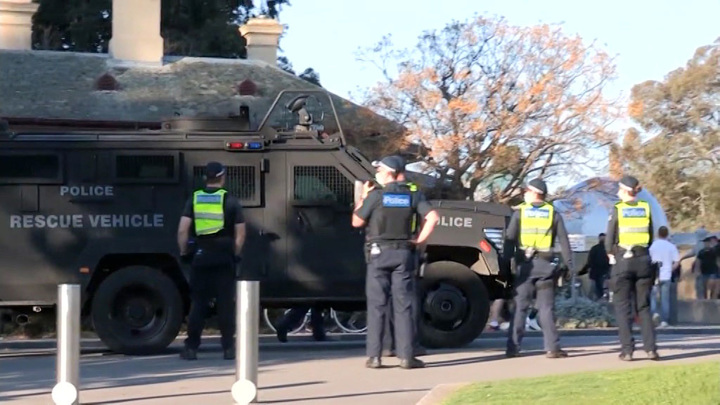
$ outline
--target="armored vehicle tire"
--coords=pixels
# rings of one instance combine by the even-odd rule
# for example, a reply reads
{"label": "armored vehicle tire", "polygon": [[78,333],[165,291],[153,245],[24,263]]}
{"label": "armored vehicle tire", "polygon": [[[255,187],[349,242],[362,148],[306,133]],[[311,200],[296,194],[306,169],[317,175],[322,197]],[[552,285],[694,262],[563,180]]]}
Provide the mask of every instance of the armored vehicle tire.
{"label": "armored vehicle tire", "polygon": [[420,282],[422,308],[419,333],[420,343],[426,348],[440,348],[459,347],[469,344],[482,332],[488,320],[490,305],[488,293],[481,279],[469,268],[456,262],[444,261],[427,264],[424,275]]}
{"label": "armored vehicle tire", "polygon": [[183,301],[180,292],[171,278],[156,269],[143,266],[133,266],[121,269],[108,276],[100,285],[94,295],[92,302],[92,320],[95,331],[101,340],[114,352],[125,354],[150,354],[162,351],[177,337],[184,317]]}

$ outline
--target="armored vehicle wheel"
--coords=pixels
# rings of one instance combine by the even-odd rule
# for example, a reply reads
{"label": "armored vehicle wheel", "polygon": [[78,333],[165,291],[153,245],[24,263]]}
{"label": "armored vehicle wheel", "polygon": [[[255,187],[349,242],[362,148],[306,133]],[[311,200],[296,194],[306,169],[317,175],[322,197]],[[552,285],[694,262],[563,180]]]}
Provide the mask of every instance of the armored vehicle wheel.
{"label": "armored vehicle wheel", "polygon": [[331,308],[331,317],[339,329],[345,333],[365,333],[367,330],[367,324],[366,313],[365,311],[345,312],[342,311],[338,312]]}
{"label": "armored vehicle wheel", "polygon": [[112,351],[124,354],[147,354],[156,353],[166,348],[177,336],[184,317],[183,302],[177,286],[169,277],[158,270],[143,266],[132,266],[115,271],[103,281],[95,293],[92,302],[92,319],[94,328],[99,337]]}
{"label": "armored vehicle wheel", "polygon": [[459,347],[470,343],[481,333],[487,322],[490,306],[488,293],[481,279],[471,270],[465,266],[455,262],[444,261],[427,264],[423,278],[420,280],[422,308],[420,326],[420,342],[424,347],[433,348]]}
{"label": "armored vehicle wheel", "polygon": [[[277,332],[275,325],[279,322],[280,318],[286,315],[292,309],[271,309],[265,308],[263,311],[263,319],[266,325],[271,329],[273,333]],[[299,333],[306,329],[306,328],[309,323],[310,314],[308,311],[302,319],[302,321],[296,324],[290,326],[288,333],[290,335],[298,334]]]}

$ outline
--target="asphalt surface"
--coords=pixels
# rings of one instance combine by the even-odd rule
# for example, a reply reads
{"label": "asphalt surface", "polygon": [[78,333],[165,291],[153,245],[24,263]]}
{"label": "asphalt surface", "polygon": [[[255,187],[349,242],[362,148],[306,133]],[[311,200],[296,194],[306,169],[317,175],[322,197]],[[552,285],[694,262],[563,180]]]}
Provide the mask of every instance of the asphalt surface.
{"label": "asphalt surface", "polygon": [[[428,364],[428,368],[416,370],[399,370],[396,358],[383,359],[387,368],[375,371],[364,368],[364,343],[356,337],[352,340],[321,343],[312,342],[310,338],[297,338],[277,349],[269,343],[261,346],[259,370],[259,402],[290,404],[416,404],[438,384],[478,381],[649,365],[660,366],[664,364],[709,359],[720,361],[720,334],[696,333],[663,333],[659,335],[661,362],[646,361],[638,339],[637,361],[630,363],[617,361],[617,335],[562,335],[562,344],[571,354],[571,358],[552,360],[542,356],[542,338],[534,334],[525,340],[523,357],[512,359],[504,358],[505,337],[501,334],[488,334],[462,349],[432,351],[424,359]],[[220,345],[206,340],[200,351],[198,361],[189,362],[178,359],[179,344],[173,344],[166,353],[150,356],[127,356],[100,352],[85,354],[81,357],[81,400],[83,404],[231,404],[230,388],[234,380],[235,362],[222,360]],[[17,350],[6,349],[0,356],[0,404],[51,404],[50,392],[55,383],[55,356],[51,349],[29,349],[23,353]]]}

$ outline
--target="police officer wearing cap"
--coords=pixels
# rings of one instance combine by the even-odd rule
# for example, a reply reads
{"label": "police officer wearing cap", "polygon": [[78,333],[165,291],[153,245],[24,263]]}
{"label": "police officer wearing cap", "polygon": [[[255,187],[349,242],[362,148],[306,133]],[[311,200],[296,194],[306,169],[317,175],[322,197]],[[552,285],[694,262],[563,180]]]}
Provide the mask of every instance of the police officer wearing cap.
{"label": "police officer wearing cap", "polygon": [[[191,361],[197,359],[197,350],[200,344],[201,335],[209,309],[210,298],[216,298],[219,328],[221,332],[221,342],[225,359],[230,360],[235,358],[234,342],[235,324],[234,311],[235,307],[234,302],[236,267],[239,261],[246,234],[243,212],[239,201],[224,188],[226,172],[222,164],[215,162],[209,162],[205,170],[206,184],[204,189],[195,191],[186,203],[180,222],[178,232],[178,243],[182,260],[191,263],[190,287],[191,307],[188,319],[188,334],[180,357]],[[196,247],[194,253],[189,249],[188,242],[191,235],[195,238]]]}
{"label": "police officer wearing cap", "polygon": [[[375,179],[383,188],[377,190],[371,182],[365,183],[360,201],[353,214],[352,223],[353,227],[367,227],[366,238],[367,275],[366,280],[367,310],[367,342],[366,347],[368,358],[366,366],[370,368],[381,368],[382,341],[388,304],[391,298],[394,314],[394,333],[400,367],[407,369],[424,367],[424,363],[413,355],[414,321],[412,314],[413,300],[416,293],[415,283],[416,249],[424,244],[438,222],[438,216],[421,192],[412,192],[406,184],[398,181],[398,174],[404,170],[404,159],[398,156],[390,156],[373,165],[377,167]],[[423,215],[425,222],[417,238],[413,241],[412,222],[415,215]]]}
{"label": "police officer wearing cap", "polygon": [[654,327],[650,309],[650,296],[654,281],[654,271],[649,253],[649,247],[653,241],[653,226],[650,206],[648,202],[637,198],[638,194],[642,189],[638,180],[631,176],[624,176],[619,183],[618,195],[620,202],[616,203],[610,215],[606,233],[605,245],[610,263],[614,265],[611,271],[613,281],[614,303],[621,347],[620,360],[631,361],[634,350],[634,341],[632,333],[633,320],[631,299],[635,299],[636,309],[641,325],[644,349],[651,360],[659,360],[657,351]]}
{"label": "police officer wearing cap", "polygon": [[[382,357],[391,357],[395,356],[395,349],[393,311],[391,300],[388,305],[383,336],[383,348]],[[422,356],[427,354],[426,350],[421,346],[419,340],[420,306],[420,289],[416,287],[416,292],[413,303],[412,310],[414,321],[414,328],[413,350],[415,356]],[[397,177],[398,183],[405,183],[411,192],[415,192],[419,190],[417,184],[407,181],[404,173],[400,172]],[[414,215],[411,228],[414,236],[418,229],[418,217]],[[421,252],[416,252],[416,260],[420,260]],[[416,286],[419,281],[416,277]]]}
{"label": "police officer wearing cap", "polygon": [[544,339],[544,346],[547,358],[558,358],[567,357],[567,353],[559,347],[559,337],[555,324],[553,308],[556,281],[559,275],[559,270],[553,262],[556,257],[553,248],[558,240],[564,261],[569,269],[573,269],[570,245],[562,217],[554,209],[553,205],[545,201],[548,186],[540,179],[532,179],[526,188],[524,194],[524,202],[512,216],[506,231],[503,253],[508,262],[514,259],[517,269],[514,280],[515,290],[515,312],[510,324],[506,353],[507,357],[515,357],[519,354],[528,310],[534,293],[536,293],[536,302]]}

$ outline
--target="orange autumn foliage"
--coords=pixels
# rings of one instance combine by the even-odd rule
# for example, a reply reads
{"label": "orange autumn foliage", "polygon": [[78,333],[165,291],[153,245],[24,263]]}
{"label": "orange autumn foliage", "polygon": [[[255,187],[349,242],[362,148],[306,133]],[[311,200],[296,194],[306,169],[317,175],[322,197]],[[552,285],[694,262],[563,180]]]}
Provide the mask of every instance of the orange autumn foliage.
{"label": "orange autumn foliage", "polygon": [[[545,24],[531,27],[512,26],[502,19],[476,17],[467,21],[450,23],[440,32],[427,32],[413,50],[395,50],[387,37],[372,50],[371,58],[384,74],[385,80],[366,93],[365,105],[374,111],[406,126],[409,141],[422,143],[431,150],[426,164],[451,181],[462,197],[472,197],[477,188],[501,176],[507,180],[490,198],[507,202],[529,176],[547,176],[598,164],[589,152],[593,149],[609,144],[615,136],[606,129],[619,114],[616,104],[602,97],[603,86],[615,76],[613,61],[607,54],[577,37],[566,36],[559,27]],[[395,69],[386,65],[396,61]]]}

